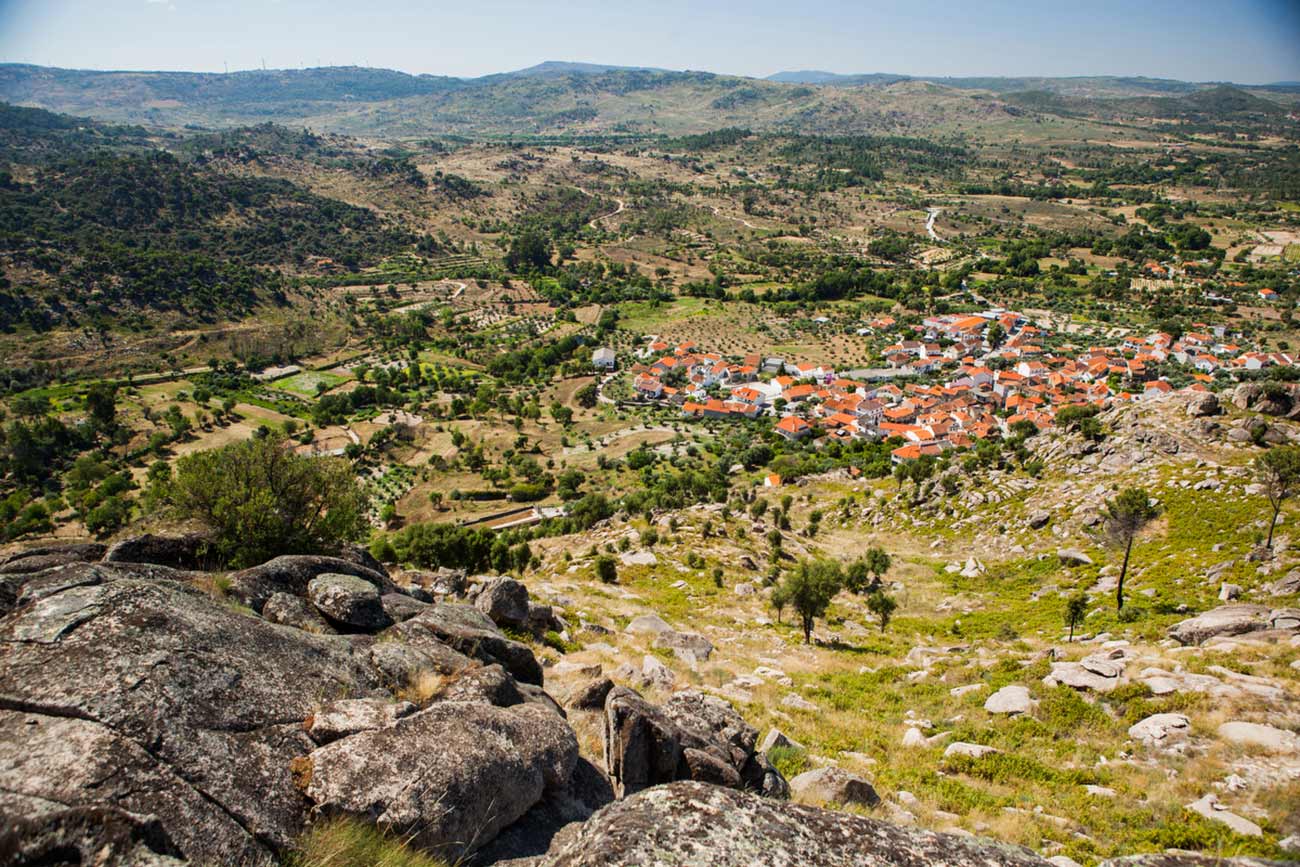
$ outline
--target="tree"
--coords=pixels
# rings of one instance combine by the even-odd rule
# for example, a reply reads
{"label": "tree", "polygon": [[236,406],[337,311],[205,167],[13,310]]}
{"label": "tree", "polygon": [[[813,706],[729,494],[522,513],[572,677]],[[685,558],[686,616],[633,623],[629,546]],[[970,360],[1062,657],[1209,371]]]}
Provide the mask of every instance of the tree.
{"label": "tree", "polygon": [[817,618],[824,616],[832,599],[842,589],[843,577],[839,564],[829,560],[805,560],[792,572],[787,575],[781,586],[783,594],[800,619],[805,643],[811,643],[811,632]]}
{"label": "tree", "polygon": [[596,558],[595,563],[595,570],[598,577],[603,583],[612,584],[617,582],[617,562],[612,556],[606,555],[601,555]]}
{"label": "tree", "polygon": [[107,383],[97,382],[90,386],[86,396],[86,408],[97,430],[106,431],[111,430],[115,424],[117,407],[116,396],[116,387]]}
{"label": "tree", "polygon": [[552,265],[552,246],[550,241],[540,233],[530,231],[514,237],[511,241],[505,257],[505,265],[510,271],[517,272],[533,270],[545,270]]}
{"label": "tree", "polygon": [[991,348],[995,349],[1001,345],[1006,336],[1005,328],[998,322],[993,322],[987,328],[985,337],[986,341]]}
{"label": "tree", "polygon": [[587,383],[576,391],[574,397],[575,402],[581,407],[590,409],[596,406],[598,398],[598,394],[597,389],[594,383]]}
{"label": "tree", "polygon": [[879,618],[881,633],[885,631],[892,616],[897,607],[896,599],[877,588],[867,596],[866,604],[869,610]]}
{"label": "tree", "polygon": [[1106,531],[1111,543],[1125,552],[1116,590],[1117,610],[1122,610],[1124,598],[1123,593],[1124,583],[1130,559],[1133,542],[1150,521],[1158,515],[1158,509],[1151,505],[1148,493],[1142,488],[1129,488],[1107,502],[1107,516]]}
{"label": "tree", "polygon": [[1275,527],[1283,503],[1290,498],[1300,484],[1300,445],[1285,445],[1270,450],[1256,458],[1253,464],[1254,474],[1261,485],[1272,509],[1266,546],[1271,549]]}
{"label": "tree", "polygon": [[882,548],[872,547],[861,557],[849,564],[846,570],[846,588],[855,593],[869,593],[879,588],[881,580],[892,564],[891,558]]}
{"label": "tree", "polygon": [[1068,599],[1066,609],[1066,620],[1069,631],[1068,641],[1072,642],[1074,630],[1078,624],[1082,622],[1086,614],[1088,600],[1086,594],[1078,593]]}
{"label": "tree", "polygon": [[175,479],[167,485],[167,501],[178,517],[199,520],[213,535],[213,553],[232,567],[254,565],[281,554],[323,553],[336,550],[340,544],[360,540],[368,529],[365,515],[366,497],[346,460],[306,457],[281,449],[278,443],[269,438],[242,442],[184,457],[177,462]]}

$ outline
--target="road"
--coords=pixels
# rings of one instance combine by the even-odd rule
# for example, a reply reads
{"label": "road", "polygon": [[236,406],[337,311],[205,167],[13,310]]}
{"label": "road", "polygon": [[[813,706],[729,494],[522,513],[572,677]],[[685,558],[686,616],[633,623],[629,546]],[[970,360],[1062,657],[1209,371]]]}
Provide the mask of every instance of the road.
{"label": "road", "polygon": [[714,215],[743,224],[745,227],[756,230],[761,228],[744,219],[736,217],[730,215],[722,214],[719,207],[715,206],[712,209]]}
{"label": "road", "polygon": [[942,243],[943,241],[937,233],[934,228],[935,221],[940,213],[942,213],[942,209],[933,207],[926,210],[928,215],[925,228],[931,239],[937,243]]}
{"label": "road", "polygon": [[[599,228],[599,224],[602,220],[616,216],[625,210],[625,201],[616,198],[617,208],[613,211],[595,218],[588,225],[595,230]],[[584,190],[582,192],[588,192]]]}

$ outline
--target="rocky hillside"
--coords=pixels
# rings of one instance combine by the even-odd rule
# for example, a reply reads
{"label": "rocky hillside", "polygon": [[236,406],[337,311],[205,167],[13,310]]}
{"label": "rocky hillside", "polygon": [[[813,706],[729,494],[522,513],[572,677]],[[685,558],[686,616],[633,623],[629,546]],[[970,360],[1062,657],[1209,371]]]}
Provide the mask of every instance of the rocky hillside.
{"label": "rocky hillside", "polygon": [[[201,538],[139,537],[113,545],[71,544],[28,549],[0,561],[0,813],[0,854],[10,864],[273,864],[291,856],[310,827],[342,818],[379,826],[414,847],[454,862],[556,865],[1047,865],[1030,849],[917,828],[918,799],[899,790],[882,794],[862,775],[826,762],[787,780],[772,758],[788,761],[798,747],[780,730],[761,735],[724,696],[778,687],[785,712],[802,717],[815,707],[779,669],[760,668],[722,689],[689,682],[714,653],[714,641],[648,614],[627,621],[551,595],[563,608],[540,602],[512,577],[467,576],[454,570],[391,573],[365,554],[286,556],[234,573],[201,572]],[[1296,645],[1300,613],[1240,604],[1179,623],[1165,652],[1095,636],[1081,661],[1053,661],[1044,682],[1099,695],[1142,681],[1155,696],[1209,693],[1222,705],[1287,703],[1287,686],[1217,667],[1195,674],[1174,661],[1156,671],[1152,653],[1190,661],[1178,648]],[[1133,760],[1160,766],[1195,755],[1203,733],[1185,714],[1157,713],[1128,728]],[[1270,725],[1231,721],[1216,736],[1251,750],[1254,779],[1293,772],[1297,736]],[[921,756],[937,742],[959,775],[1004,752],[926,731],[938,725],[912,718],[896,751]],[[987,715],[1037,725],[1052,694],[1021,675],[982,702]],[[949,680],[970,657],[988,670],[980,647],[915,647],[906,681]],[[1108,864],[1265,864],[1257,860],[1215,861],[1180,855]],[[648,643],[654,651],[605,677],[596,657],[616,658]],[[1250,820],[1225,811],[1212,793],[1192,808],[1244,829]],[[734,657],[741,639],[714,633]]]}

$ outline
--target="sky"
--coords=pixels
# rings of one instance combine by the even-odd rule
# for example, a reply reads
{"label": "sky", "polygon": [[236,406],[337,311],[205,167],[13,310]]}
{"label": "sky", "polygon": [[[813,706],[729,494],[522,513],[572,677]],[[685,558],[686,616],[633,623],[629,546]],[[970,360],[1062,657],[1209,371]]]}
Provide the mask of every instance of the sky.
{"label": "sky", "polygon": [[314,0],[0,0],[0,60],[73,68],[212,71],[333,65],[358,65],[466,77],[526,67],[548,59],[709,71],[761,77],[782,70],[816,69],[842,73],[884,72],[934,76],[1142,75],[1198,81],[1271,82],[1300,80],[1300,0],[856,0],[714,2],[710,0],[572,0],[560,3],[537,0]]}

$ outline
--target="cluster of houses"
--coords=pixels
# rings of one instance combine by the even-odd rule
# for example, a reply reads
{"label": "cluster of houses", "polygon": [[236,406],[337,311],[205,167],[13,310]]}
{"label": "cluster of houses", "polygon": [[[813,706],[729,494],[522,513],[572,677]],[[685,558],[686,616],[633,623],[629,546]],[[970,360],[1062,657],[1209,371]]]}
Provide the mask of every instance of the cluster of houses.
{"label": "cluster of houses", "polygon": [[[1199,326],[1177,339],[1163,333],[1128,338],[1112,346],[1045,348],[1044,339],[1050,336],[1018,312],[996,309],[977,314],[934,316],[910,327],[882,352],[894,375],[933,374],[934,384],[861,381],[819,364],[752,355],[737,362],[687,343],[671,345],[657,339],[641,349],[641,360],[633,368],[633,388],[640,398],[680,407],[683,417],[693,419],[776,417],[775,433],[793,441],[821,435],[836,440],[897,437],[906,442],[892,452],[896,463],[973,445],[976,439],[1005,434],[1020,420],[1048,429],[1060,407],[1147,399],[1170,392],[1173,386],[1155,376],[1159,365],[1172,361],[1195,368],[1190,389],[1206,390],[1216,371],[1253,371],[1272,365],[1291,365],[1299,360],[1286,353],[1265,353],[1242,349],[1222,327]],[[899,324],[884,316],[862,330],[895,337]]]}

